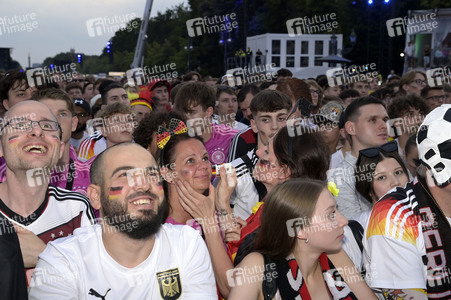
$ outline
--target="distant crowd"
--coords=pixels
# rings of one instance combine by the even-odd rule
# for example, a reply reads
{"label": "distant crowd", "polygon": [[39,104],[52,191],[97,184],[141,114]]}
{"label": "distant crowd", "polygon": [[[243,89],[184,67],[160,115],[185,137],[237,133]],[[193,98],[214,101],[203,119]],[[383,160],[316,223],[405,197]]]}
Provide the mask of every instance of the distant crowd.
{"label": "distant crowd", "polygon": [[[294,78],[288,69],[279,69],[273,80],[250,84],[229,74],[216,78],[191,71],[170,81],[156,79],[138,86],[128,78],[118,79],[79,75],[67,83],[54,74],[39,85],[19,70],[0,73],[0,257],[3,266],[0,276],[0,299],[394,299],[451,299],[451,104],[451,87],[443,77],[431,87],[424,72],[414,69],[400,76],[393,71],[385,79],[380,75],[339,80],[322,75],[307,79]],[[240,67],[248,64],[244,58],[253,56],[249,49],[236,54]]]}

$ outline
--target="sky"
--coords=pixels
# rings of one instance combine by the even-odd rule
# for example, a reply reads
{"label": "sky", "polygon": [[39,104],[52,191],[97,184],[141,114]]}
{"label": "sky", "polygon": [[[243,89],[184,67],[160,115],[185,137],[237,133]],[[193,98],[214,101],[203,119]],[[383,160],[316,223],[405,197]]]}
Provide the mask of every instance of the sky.
{"label": "sky", "polygon": [[[24,67],[28,67],[28,52],[31,57],[31,63],[42,63],[45,58],[54,56],[62,52],[69,52],[72,47],[76,53],[83,53],[89,55],[100,55],[107,42],[114,34],[114,26],[120,26],[123,22],[136,17],[142,18],[147,0],[39,0],[0,0],[0,48],[5,47],[13,48],[11,54],[12,59],[17,61]],[[188,7],[187,0],[153,0],[151,17],[156,16],[158,12],[163,12],[181,3]]]}

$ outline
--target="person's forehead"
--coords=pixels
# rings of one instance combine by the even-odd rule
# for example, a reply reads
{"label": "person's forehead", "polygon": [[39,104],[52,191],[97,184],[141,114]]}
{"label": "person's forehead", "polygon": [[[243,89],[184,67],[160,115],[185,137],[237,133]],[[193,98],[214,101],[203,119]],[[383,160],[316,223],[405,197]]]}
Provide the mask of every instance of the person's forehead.
{"label": "person's forehead", "polygon": [[140,146],[136,145],[120,145],[112,149],[107,153],[106,153],[104,166],[111,171],[120,167],[134,167],[139,168],[152,167],[157,166],[156,161],[148,151]]}
{"label": "person's forehead", "polygon": [[177,153],[181,153],[186,151],[184,150],[191,151],[192,149],[193,148],[197,148],[200,152],[195,154],[203,155],[207,151],[203,143],[199,140],[194,138],[191,138],[186,140],[178,142],[177,144],[174,152]]}
{"label": "person's forehead", "polygon": [[201,104],[198,104],[193,102],[189,104],[188,103],[187,109],[190,110],[202,110],[202,108]]}
{"label": "person's forehead", "polygon": [[42,99],[38,101],[41,102],[51,109],[69,109],[66,101],[62,99]]}
{"label": "person's forehead", "polygon": [[21,102],[13,106],[6,114],[6,118],[10,119],[17,118],[21,118],[25,117],[29,119],[34,119],[32,118],[38,119],[43,118],[56,119],[56,118],[48,107],[45,105],[36,101],[28,101],[25,103]]}
{"label": "person's forehead", "polygon": [[254,97],[254,95],[250,92],[248,93],[247,93],[243,102],[246,101],[251,101]]}
{"label": "person's forehead", "polygon": [[421,73],[417,73],[414,78],[417,79],[424,79],[424,77]]}
{"label": "person's forehead", "polygon": [[387,115],[386,109],[385,109],[383,105],[379,104],[368,104],[361,107],[360,108],[360,115],[364,115],[367,116],[372,115],[383,116]]}
{"label": "person's forehead", "polygon": [[230,94],[224,91],[225,92],[221,92],[219,96],[221,98],[236,98],[236,95],[232,94]]}
{"label": "person's forehead", "polygon": [[382,172],[389,170],[396,169],[400,167],[401,167],[398,161],[395,159],[391,157],[387,157],[378,163],[375,170],[377,173]]}
{"label": "person's forehead", "polygon": [[326,189],[323,189],[318,199],[316,206],[316,212],[321,213],[325,211],[330,207],[336,205],[336,201]]}
{"label": "person's forehead", "polygon": [[440,95],[444,94],[444,90],[438,89],[432,89],[430,90],[429,90],[428,94]]}
{"label": "person's forehead", "polygon": [[257,112],[256,115],[257,118],[266,117],[277,117],[281,115],[284,115],[288,113],[288,110],[286,109],[281,109],[281,110],[270,112]]}
{"label": "person's forehead", "polygon": [[115,120],[113,119],[127,120],[128,117],[132,115],[128,114],[120,113],[116,113],[110,116],[106,117],[106,119],[111,119]]}
{"label": "person's forehead", "polygon": [[110,95],[126,94],[126,91],[122,88],[113,88],[115,89],[111,89],[108,93]]}
{"label": "person's forehead", "polygon": [[23,90],[27,89],[27,83],[25,79],[19,79],[15,81],[14,81],[9,91],[14,92],[14,91]]}
{"label": "person's forehead", "polygon": [[75,104],[74,110],[78,113],[82,112],[87,113],[87,112],[83,107],[76,105]]}
{"label": "person's forehead", "polygon": [[151,111],[151,109],[145,105],[139,104],[135,104],[137,105],[132,106],[132,110],[147,111]]}

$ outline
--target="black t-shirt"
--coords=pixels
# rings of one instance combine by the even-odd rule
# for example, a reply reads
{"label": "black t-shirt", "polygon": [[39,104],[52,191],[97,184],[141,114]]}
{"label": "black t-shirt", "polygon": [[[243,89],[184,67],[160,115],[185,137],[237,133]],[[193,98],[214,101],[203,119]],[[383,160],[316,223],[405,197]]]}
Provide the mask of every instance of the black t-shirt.
{"label": "black t-shirt", "polygon": [[26,278],[24,270],[24,265],[21,251],[18,237],[16,232],[10,221],[0,214],[0,264],[1,268],[0,277],[0,299],[28,299]]}

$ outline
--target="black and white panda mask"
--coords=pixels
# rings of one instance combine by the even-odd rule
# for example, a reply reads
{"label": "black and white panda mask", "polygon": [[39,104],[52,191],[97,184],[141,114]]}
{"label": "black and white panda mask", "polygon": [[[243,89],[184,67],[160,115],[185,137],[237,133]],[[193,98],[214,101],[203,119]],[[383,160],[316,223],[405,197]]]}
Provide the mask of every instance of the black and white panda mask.
{"label": "black and white panda mask", "polygon": [[439,187],[443,187],[451,183],[451,104],[443,104],[432,111],[427,115],[420,127],[417,134],[417,142],[419,158],[422,163],[426,165],[431,172],[435,182]]}

